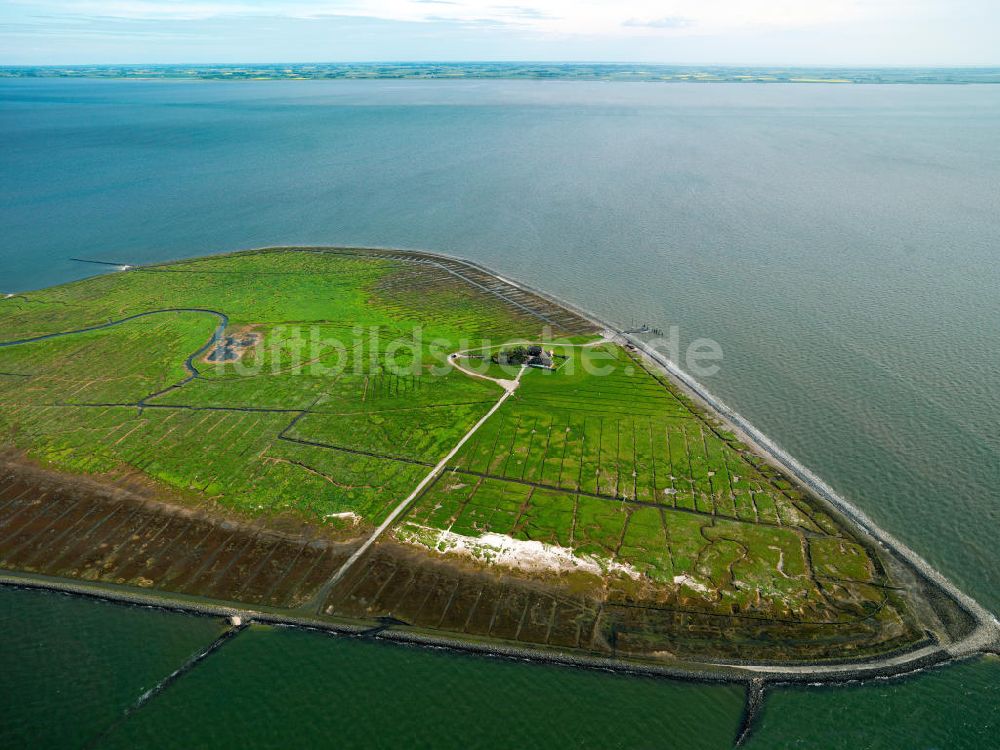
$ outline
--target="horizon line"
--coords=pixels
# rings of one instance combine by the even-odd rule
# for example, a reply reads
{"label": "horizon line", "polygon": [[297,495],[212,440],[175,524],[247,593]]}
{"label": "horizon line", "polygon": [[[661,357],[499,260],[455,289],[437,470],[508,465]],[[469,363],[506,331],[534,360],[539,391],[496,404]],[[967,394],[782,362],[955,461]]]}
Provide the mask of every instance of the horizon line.
{"label": "horizon line", "polygon": [[141,66],[154,67],[208,66],[219,67],[266,66],[277,65],[343,65],[347,66],[394,65],[551,65],[563,66],[580,65],[647,66],[683,68],[740,68],[761,67],[781,69],[892,70],[961,70],[978,69],[987,70],[1000,69],[1000,62],[983,64],[873,64],[851,63],[822,64],[816,63],[773,63],[759,62],[725,63],[718,62],[706,63],[603,60],[555,60],[521,59],[501,60],[481,59],[401,59],[341,60],[332,59],[328,60],[285,60],[225,62],[217,61],[155,62],[108,62],[34,63],[0,62],[0,68],[90,68],[120,66],[135,67]]}

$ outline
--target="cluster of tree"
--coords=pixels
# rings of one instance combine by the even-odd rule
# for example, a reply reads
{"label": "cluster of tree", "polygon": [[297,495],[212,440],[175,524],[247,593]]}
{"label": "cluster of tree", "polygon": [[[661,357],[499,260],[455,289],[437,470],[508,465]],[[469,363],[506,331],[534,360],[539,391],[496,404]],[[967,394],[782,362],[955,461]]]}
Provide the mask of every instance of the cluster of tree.
{"label": "cluster of tree", "polygon": [[516,345],[508,349],[502,350],[492,357],[493,361],[499,364],[506,365],[518,365],[529,364],[542,359],[544,353],[542,347],[538,345]]}

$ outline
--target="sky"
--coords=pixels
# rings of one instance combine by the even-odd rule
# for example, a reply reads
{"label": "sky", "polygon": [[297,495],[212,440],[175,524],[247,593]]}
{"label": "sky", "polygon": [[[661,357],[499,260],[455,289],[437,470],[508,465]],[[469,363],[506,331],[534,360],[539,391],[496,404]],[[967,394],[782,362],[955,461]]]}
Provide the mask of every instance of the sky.
{"label": "sky", "polygon": [[1000,66],[1000,0],[189,0],[0,0],[0,64],[20,65],[122,63],[224,63],[380,61],[599,61],[692,64],[858,66]]}

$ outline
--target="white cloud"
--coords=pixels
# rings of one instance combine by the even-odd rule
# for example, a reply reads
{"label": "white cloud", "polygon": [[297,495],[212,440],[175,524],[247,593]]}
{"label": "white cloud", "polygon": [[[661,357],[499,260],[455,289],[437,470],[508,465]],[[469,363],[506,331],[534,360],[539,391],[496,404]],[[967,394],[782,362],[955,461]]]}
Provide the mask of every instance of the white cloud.
{"label": "white cloud", "polygon": [[701,64],[932,65],[997,65],[996,29],[1000,27],[1000,0],[0,0],[0,60],[7,64],[67,64],[89,62],[227,62],[307,60],[557,60],[634,61]]}
{"label": "white cloud", "polygon": [[54,0],[39,2],[21,2],[22,6],[44,7],[45,11],[142,20],[198,20],[223,17],[281,17],[302,19],[335,16],[350,16],[423,23],[441,22],[480,24],[491,22],[533,31],[560,34],[613,35],[695,35],[806,28],[852,21],[873,13],[880,13],[901,0],[725,0],[506,0],[352,0],[293,0],[289,3],[270,0]]}
{"label": "white cloud", "polygon": [[[745,28],[792,28],[852,20],[864,12],[864,0],[524,0],[515,5],[487,0],[454,0],[444,15],[453,20],[479,21],[487,19],[543,31],[583,34],[636,33],[713,33],[735,31]],[[300,5],[297,12],[308,14],[326,12],[367,16],[393,20],[426,21],[442,13],[420,0],[352,0],[345,3],[338,3],[324,11],[320,9],[321,3]],[[668,20],[685,21],[671,24]]]}

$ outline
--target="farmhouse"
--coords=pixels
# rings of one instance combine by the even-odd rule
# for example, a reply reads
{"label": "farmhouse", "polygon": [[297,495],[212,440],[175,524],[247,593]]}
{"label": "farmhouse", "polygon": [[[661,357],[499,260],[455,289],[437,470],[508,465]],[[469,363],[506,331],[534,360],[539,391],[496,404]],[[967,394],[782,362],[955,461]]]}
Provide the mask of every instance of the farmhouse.
{"label": "farmhouse", "polygon": [[546,369],[553,369],[554,351],[545,351],[541,345],[532,345],[526,346],[518,345],[506,350],[502,350],[493,357],[493,361],[502,365],[522,365]]}

